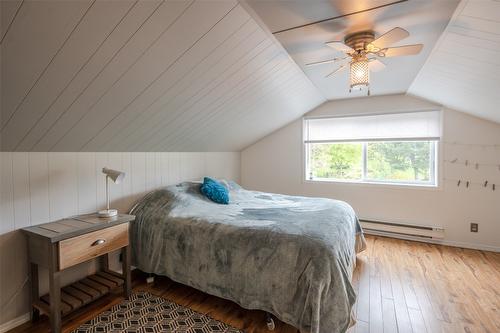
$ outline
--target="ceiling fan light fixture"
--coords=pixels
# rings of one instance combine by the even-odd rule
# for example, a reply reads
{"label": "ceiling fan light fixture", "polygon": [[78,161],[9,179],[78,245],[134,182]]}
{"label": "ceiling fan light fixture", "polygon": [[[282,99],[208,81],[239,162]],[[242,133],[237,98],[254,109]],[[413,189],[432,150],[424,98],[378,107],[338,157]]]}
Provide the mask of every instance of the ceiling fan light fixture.
{"label": "ceiling fan light fixture", "polygon": [[395,46],[390,46],[404,39],[410,35],[408,31],[400,27],[396,27],[381,35],[375,38],[375,32],[371,30],[359,31],[346,35],[343,42],[339,41],[332,41],[325,44],[339,52],[343,52],[343,57],[337,55],[335,58],[306,64],[306,66],[320,65],[334,63],[336,69],[325,76],[326,79],[348,68],[350,69],[350,86],[349,93],[353,90],[362,90],[366,89],[368,97],[370,94],[370,69],[377,72],[385,68],[385,64],[377,58],[387,58],[420,54],[424,44],[418,44]]}
{"label": "ceiling fan light fixture", "polygon": [[350,89],[361,89],[369,86],[369,60],[365,57],[361,57],[353,60],[350,65]]}

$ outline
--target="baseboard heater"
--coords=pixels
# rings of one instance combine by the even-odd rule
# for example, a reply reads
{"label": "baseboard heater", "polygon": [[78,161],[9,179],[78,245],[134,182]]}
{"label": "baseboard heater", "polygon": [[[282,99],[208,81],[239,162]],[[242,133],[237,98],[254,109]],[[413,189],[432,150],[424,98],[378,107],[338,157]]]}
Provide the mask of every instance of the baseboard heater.
{"label": "baseboard heater", "polygon": [[444,228],[437,226],[431,226],[408,224],[396,223],[364,219],[360,219],[361,226],[366,233],[373,234],[400,236],[407,236],[423,238],[428,239],[444,239]]}

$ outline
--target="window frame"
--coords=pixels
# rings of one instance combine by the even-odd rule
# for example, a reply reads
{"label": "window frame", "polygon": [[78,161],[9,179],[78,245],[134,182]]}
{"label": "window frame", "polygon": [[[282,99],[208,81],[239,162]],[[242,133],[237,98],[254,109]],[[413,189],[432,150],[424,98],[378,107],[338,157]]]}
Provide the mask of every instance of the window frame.
{"label": "window frame", "polygon": [[[441,189],[441,174],[442,157],[440,153],[442,146],[441,138],[420,138],[404,139],[398,138],[369,140],[359,140],[331,141],[331,143],[347,143],[362,142],[362,180],[355,180],[328,178],[322,178],[310,179],[308,175],[309,167],[309,152],[308,143],[305,142],[306,128],[306,120],[315,118],[304,118],[302,120],[302,180],[304,183],[327,184],[333,183],[338,184],[365,186],[372,186],[394,188],[405,188],[426,189],[430,190]],[[434,142],[431,149],[431,162],[430,164],[432,181],[426,182],[396,181],[370,179],[366,177],[367,173],[367,143],[372,142],[393,142],[396,141],[400,142],[405,141],[425,141]],[[442,116],[443,113],[441,109],[441,129],[443,121]],[[333,117],[318,117],[321,118],[335,118]]]}

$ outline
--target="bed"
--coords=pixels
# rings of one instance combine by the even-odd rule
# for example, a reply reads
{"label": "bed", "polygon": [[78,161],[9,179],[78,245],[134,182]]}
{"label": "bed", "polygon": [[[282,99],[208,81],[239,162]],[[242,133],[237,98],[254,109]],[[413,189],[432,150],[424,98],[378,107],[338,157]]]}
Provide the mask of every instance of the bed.
{"label": "bed", "polygon": [[199,183],[185,182],[180,184],[162,188],[148,194],[136,204],[131,213],[136,215],[136,222],[132,224],[132,263],[142,271],[166,276],[177,282],[193,287],[209,294],[233,301],[245,308],[263,310],[292,325],[305,333],[322,333],[345,332],[353,322],[352,309],[356,296],[351,281],[356,255],[365,248],[365,241],[355,213],[347,203],[329,199],[292,196],[245,190],[234,182],[224,182],[230,191],[231,200],[229,205],[216,204],[201,195]]}

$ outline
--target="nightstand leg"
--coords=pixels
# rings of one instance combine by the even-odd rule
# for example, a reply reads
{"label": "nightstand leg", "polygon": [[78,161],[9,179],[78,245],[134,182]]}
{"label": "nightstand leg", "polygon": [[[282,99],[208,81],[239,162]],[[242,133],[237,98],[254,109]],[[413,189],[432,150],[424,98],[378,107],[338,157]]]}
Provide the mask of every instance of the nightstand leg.
{"label": "nightstand leg", "polygon": [[[31,289],[31,304],[33,304],[39,297],[39,290],[38,269],[38,265],[34,263],[30,263],[30,270],[29,275],[30,273]],[[32,322],[35,322],[39,320],[39,317],[40,313],[38,309],[32,306],[32,314],[31,318]]]}
{"label": "nightstand leg", "polygon": [[108,271],[109,269],[109,254],[105,254],[100,257],[101,270],[102,269],[104,271]]}
{"label": "nightstand leg", "polygon": [[60,304],[61,302],[60,279],[60,273],[57,265],[58,261],[57,256],[57,244],[52,244],[50,250],[49,277],[49,285],[50,307],[50,315],[51,333],[61,333],[61,308]]}
{"label": "nightstand leg", "polygon": [[130,262],[131,258],[130,257],[131,255],[130,250],[130,246],[125,246],[127,247],[122,248],[122,269],[124,280],[124,296],[128,299],[131,293],[131,281]]}

